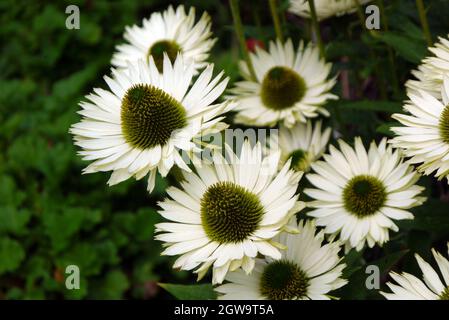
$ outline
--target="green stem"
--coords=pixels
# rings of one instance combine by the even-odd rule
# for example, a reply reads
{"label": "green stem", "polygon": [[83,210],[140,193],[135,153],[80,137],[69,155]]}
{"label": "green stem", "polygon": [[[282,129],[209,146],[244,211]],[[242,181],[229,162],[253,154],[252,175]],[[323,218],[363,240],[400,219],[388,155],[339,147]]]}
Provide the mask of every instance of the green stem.
{"label": "green stem", "polygon": [[325,58],[325,53],[323,43],[321,38],[320,27],[317,17],[315,5],[314,0],[308,0],[309,5],[311,14],[312,22],[314,27],[317,44],[319,48],[320,52],[322,58]]}
{"label": "green stem", "polygon": [[229,2],[233,19],[235,31],[242,51],[243,55],[248,67],[249,72],[252,78],[256,79],[254,68],[251,60],[249,54],[246,44],[244,35],[243,28],[240,16],[240,12],[238,2],[238,0],[229,0]]}
{"label": "green stem", "polygon": [[269,0],[269,4],[272,17],[276,34],[276,36],[283,44],[284,40],[284,39],[280,22],[279,16],[277,10],[277,1],[275,0]]}
{"label": "green stem", "polygon": [[[382,76],[384,75],[381,68],[375,68],[375,71],[376,77],[379,83],[379,88],[382,99],[386,99],[387,97],[387,89],[384,77]],[[359,0],[354,0],[354,2],[357,6],[357,12],[361,26],[362,30],[367,30],[365,25],[365,21],[363,13],[363,10]],[[373,61],[377,61],[376,58],[375,52],[373,51],[371,47],[369,47],[369,52],[370,60]],[[367,35],[371,35],[369,31]]]}
{"label": "green stem", "polygon": [[426,39],[429,46],[431,46],[433,42],[432,43],[432,39],[425,10],[423,0],[416,0],[416,4],[418,9],[420,20],[424,35]]}
{"label": "green stem", "polygon": [[[394,54],[392,48],[389,46],[387,46],[388,52],[388,57],[390,65],[393,85],[394,94],[398,96],[400,91],[399,84],[396,67]],[[381,18],[383,22],[384,27],[387,32],[389,31],[389,27],[388,18],[385,12],[384,1],[382,0],[378,0],[377,2],[379,6],[380,10]]]}
{"label": "green stem", "polygon": [[287,14],[284,13],[280,14],[281,21],[281,25],[283,29],[285,36],[287,39],[289,36],[289,31],[286,19],[286,15]]}
{"label": "green stem", "polygon": [[262,38],[263,36],[262,25],[260,16],[260,12],[259,7],[255,7],[253,11],[253,15],[254,23],[256,27],[259,40],[260,39],[264,39]]}

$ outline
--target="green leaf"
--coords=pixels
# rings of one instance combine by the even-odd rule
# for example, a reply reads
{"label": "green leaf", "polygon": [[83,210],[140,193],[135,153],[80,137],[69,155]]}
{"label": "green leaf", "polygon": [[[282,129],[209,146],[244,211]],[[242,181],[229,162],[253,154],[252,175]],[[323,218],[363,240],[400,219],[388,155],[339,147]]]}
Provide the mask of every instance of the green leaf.
{"label": "green leaf", "polygon": [[388,123],[383,123],[383,124],[377,127],[376,131],[381,134],[387,136],[392,137],[395,135],[391,128],[400,125],[396,122],[386,122]]}
{"label": "green leaf", "polygon": [[353,274],[359,270],[361,269],[361,265],[363,262],[363,258],[362,253],[361,251],[357,251],[353,249],[347,253],[344,258],[344,262],[346,263],[346,267],[343,271],[343,278],[347,279],[348,278]]}
{"label": "green leaf", "polygon": [[91,284],[96,289],[92,290],[92,294],[89,298],[96,299],[104,299],[115,300],[123,298],[124,293],[130,286],[129,281],[126,275],[122,271],[118,270],[108,271],[105,277],[100,281],[96,281]]}
{"label": "green leaf", "polygon": [[57,258],[57,265],[61,270],[65,270],[68,265],[75,265],[79,267],[83,276],[94,275],[99,273],[101,268],[101,264],[98,260],[96,252],[93,246],[89,243],[83,242],[84,243],[79,243],[68,249],[61,257]]}
{"label": "green leaf", "polygon": [[25,257],[25,252],[21,245],[15,240],[6,237],[1,239],[0,240],[0,275],[6,272],[14,271],[18,268]]}
{"label": "green leaf", "polygon": [[205,300],[216,299],[217,296],[211,284],[186,285],[175,284],[163,283],[159,283],[159,285],[170,293],[175,297],[180,300]]}
{"label": "green leaf", "polygon": [[425,57],[427,51],[425,42],[424,40],[420,41],[417,40],[404,35],[391,32],[384,32],[379,34],[379,39],[384,42],[390,46],[401,56],[408,61],[417,64]]}
{"label": "green leaf", "polygon": [[408,250],[402,250],[385,256],[373,262],[369,263],[371,265],[377,265],[379,268],[382,274],[387,274],[396,263],[410,251]]}
{"label": "green leaf", "polygon": [[[101,212],[97,210],[92,210],[88,208],[66,208],[61,211],[61,208],[50,207],[45,209],[42,218],[43,225],[45,226],[45,232],[51,241],[53,249],[57,252],[67,247],[74,235],[77,234],[82,227],[90,222],[100,222]],[[64,229],[64,233],[60,231]]]}
{"label": "green leaf", "polygon": [[19,210],[11,206],[0,206],[0,234],[3,233],[22,234],[26,231],[25,227],[29,220],[31,215],[29,211],[24,209]]}
{"label": "green leaf", "polygon": [[428,199],[423,205],[415,208],[412,211],[415,217],[413,220],[402,220],[397,223],[400,228],[409,229],[422,230],[426,231],[442,233],[447,233],[449,229],[449,215],[448,204],[436,199]]}
{"label": "green leaf", "polygon": [[[345,270],[344,272],[351,275],[345,279],[348,279],[348,284],[339,290],[335,295],[340,297],[354,299],[365,299],[369,297],[374,298],[381,298],[377,290],[368,290],[365,284],[368,276],[370,275],[365,272],[368,265],[374,265],[379,268],[381,275],[386,275],[390,270],[409,250],[404,250],[402,251],[396,252],[385,256],[377,260],[363,263],[359,259],[357,268],[351,267],[353,268],[349,272]],[[356,258],[358,254],[353,252],[352,255]]]}
{"label": "green leaf", "polygon": [[[96,63],[85,66],[87,67],[83,68],[67,77],[59,80],[53,85],[52,91],[57,99],[65,99],[71,97],[76,97],[80,95],[81,90],[86,84],[97,76],[98,76],[98,70],[99,66],[98,63]],[[56,108],[61,108],[57,104]],[[51,100],[47,100],[50,101],[54,102]]]}
{"label": "green leaf", "polygon": [[24,193],[18,190],[15,182],[10,176],[6,175],[0,175],[0,205],[11,205],[15,207],[20,205],[23,201],[25,197]]}
{"label": "green leaf", "polygon": [[402,102],[397,102],[378,100],[361,100],[355,101],[341,100],[331,103],[338,108],[344,109],[348,109],[366,111],[384,112],[389,113],[394,113],[401,112],[402,108]]}
{"label": "green leaf", "polygon": [[142,209],[137,212],[134,223],[133,232],[134,237],[139,241],[147,241],[152,238],[154,231],[154,225],[161,220],[160,216],[155,210],[149,209]]}

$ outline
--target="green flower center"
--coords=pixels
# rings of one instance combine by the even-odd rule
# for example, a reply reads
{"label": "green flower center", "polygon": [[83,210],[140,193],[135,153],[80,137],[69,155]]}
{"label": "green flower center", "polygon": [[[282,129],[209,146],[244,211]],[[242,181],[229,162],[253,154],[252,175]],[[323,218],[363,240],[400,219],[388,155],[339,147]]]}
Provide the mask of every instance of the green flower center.
{"label": "green flower center", "polygon": [[162,40],[153,44],[148,51],[147,56],[147,60],[151,55],[155,62],[157,68],[161,73],[163,70],[163,52],[167,53],[168,56],[172,64],[173,64],[176,59],[177,55],[181,50],[181,48],[176,42],[167,40]]}
{"label": "green flower center", "polygon": [[137,148],[144,149],[148,149],[160,145],[165,145],[168,141],[173,131],[184,128],[187,124],[186,112],[183,106],[172,97],[162,90],[151,85],[139,84],[129,88],[122,100],[121,113],[121,122],[122,130],[125,140],[131,145]]}
{"label": "green flower center", "polygon": [[277,66],[279,67],[274,67],[268,71],[263,80],[261,90],[261,97],[262,101],[266,107],[276,110],[282,110],[290,107],[303,98],[306,91],[306,87],[304,79],[296,72],[286,67]]}
{"label": "green flower center", "polygon": [[449,300],[449,286],[447,287],[446,287],[444,291],[440,294],[439,298],[441,299],[439,300]]}
{"label": "green flower center", "polygon": [[441,115],[440,121],[439,124],[440,134],[442,138],[445,143],[449,143],[449,105],[447,106],[446,106]]}
{"label": "green flower center", "polygon": [[381,181],[380,181],[375,177],[367,175],[360,175],[350,179],[343,191],[343,197],[345,209],[351,213],[361,218],[375,214],[385,203],[387,196],[385,188]]}
{"label": "green flower center", "polygon": [[306,296],[309,285],[309,280],[305,273],[295,264],[289,261],[283,260],[270,263],[266,266],[262,274],[260,284],[260,291],[263,296],[271,300],[290,300],[296,298],[301,298]]}
{"label": "green flower center", "polygon": [[288,158],[291,158],[291,164],[290,168],[297,171],[304,171],[308,168],[309,164],[307,159],[308,157],[308,152],[305,151],[301,149],[297,149],[289,154]]}
{"label": "green flower center", "polygon": [[211,240],[221,243],[237,243],[246,239],[256,231],[264,213],[264,209],[257,196],[243,187],[231,182],[218,182],[209,187],[201,199],[201,221],[207,235]]}

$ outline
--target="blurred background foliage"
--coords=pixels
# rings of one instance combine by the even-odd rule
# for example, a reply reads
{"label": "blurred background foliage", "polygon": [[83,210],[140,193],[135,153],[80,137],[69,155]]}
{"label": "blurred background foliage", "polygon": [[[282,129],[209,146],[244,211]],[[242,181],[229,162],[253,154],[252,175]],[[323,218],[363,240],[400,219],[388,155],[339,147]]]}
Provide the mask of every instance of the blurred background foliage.
{"label": "blurred background foliage", "polygon": [[[161,220],[157,214],[157,201],[164,198],[166,185],[176,184],[176,179],[170,177],[165,180],[158,178],[156,191],[148,196],[144,182],[128,181],[113,187],[107,187],[108,174],[100,173],[81,176],[81,170],[86,164],[77,156],[68,131],[69,126],[79,120],[77,103],[94,87],[107,87],[101,77],[108,73],[114,46],[122,42],[122,34],[126,25],[139,24],[154,11],[163,10],[171,3],[197,7],[198,17],[204,9],[211,14],[215,36],[219,38],[210,57],[218,70],[224,69],[233,82],[238,78],[237,61],[239,54],[227,1],[194,0],[184,1],[147,0],[137,1],[120,0],[46,1],[2,0],[0,4],[1,39],[0,80],[0,299],[39,299],[204,298],[213,298],[208,280],[190,290],[195,278],[188,273],[171,270],[173,259],[160,256],[161,244],[153,240],[154,224]],[[371,32],[360,26],[360,15],[354,14],[326,20],[321,24],[327,59],[334,63],[334,74],[338,74],[339,82],[334,90],[342,99],[327,106],[333,115],[328,121],[338,135],[349,141],[359,134],[367,141],[390,135],[390,114],[401,110],[402,101],[406,98],[403,84],[410,76],[410,72],[428,52],[414,0],[386,0],[380,30]],[[444,251],[449,235],[448,184],[426,177],[421,182],[427,189],[428,203],[413,210],[416,220],[400,223],[400,233],[391,234],[392,240],[383,248],[374,248],[361,253],[350,252],[345,258],[348,266],[344,274],[351,282],[334,294],[345,299],[382,298],[376,292],[365,288],[365,266],[376,263],[381,269],[383,283],[389,270],[403,270],[420,275],[413,257],[415,251],[430,261],[430,247]],[[249,47],[258,42],[265,46],[274,36],[268,5],[261,5],[262,0],[241,1],[242,15]],[[447,35],[449,28],[449,0],[430,0],[425,1],[433,39]],[[284,30],[296,43],[300,39],[311,40],[310,22],[287,13],[288,0],[281,0],[279,6]],[[81,272],[81,290],[65,289],[65,267],[71,264],[79,265]],[[79,5],[81,15],[81,30],[67,30],[65,8],[71,4]]]}

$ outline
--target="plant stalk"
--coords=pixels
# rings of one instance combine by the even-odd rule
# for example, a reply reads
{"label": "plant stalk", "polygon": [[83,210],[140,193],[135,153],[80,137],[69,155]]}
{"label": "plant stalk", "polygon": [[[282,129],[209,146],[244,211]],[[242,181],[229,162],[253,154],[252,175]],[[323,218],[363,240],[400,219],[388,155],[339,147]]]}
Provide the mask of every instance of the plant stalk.
{"label": "plant stalk", "polygon": [[433,42],[432,43],[432,39],[428,22],[427,17],[424,6],[423,0],[416,0],[416,4],[418,9],[421,25],[425,37],[427,42],[428,46],[431,46]]}
{"label": "plant stalk", "polygon": [[269,4],[272,17],[276,34],[276,37],[283,43],[284,43],[284,39],[281,25],[277,8],[277,1],[275,0],[269,0]]}
{"label": "plant stalk", "polygon": [[251,76],[255,81],[256,77],[253,65],[249,55],[248,49],[246,45],[243,29],[243,26],[241,20],[239,7],[238,0],[229,0],[232,15],[234,24],[234,28],[245,60],[247,64],[249,72]]}
{"label": "plant stalk", "polygon": [[325,58],[325,53],[323,44],[320,31],[320,27],[316,12],[316,10],[314,0],[308,0],[309,5],[311,14],[311,17],[315,33],[316,41],[322,58]]}

